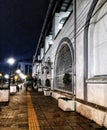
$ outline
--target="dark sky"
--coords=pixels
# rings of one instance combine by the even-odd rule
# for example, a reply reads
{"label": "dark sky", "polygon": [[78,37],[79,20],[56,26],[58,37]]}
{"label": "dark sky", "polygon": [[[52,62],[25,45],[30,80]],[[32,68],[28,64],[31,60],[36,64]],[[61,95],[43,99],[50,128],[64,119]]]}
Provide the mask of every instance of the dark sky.
{"label": "dark sky", "polygon": [[0,71],[3,71],[8,69],[6,61],[9,57],[13,56],[16,60],[31,59],[32,61],[32,58],[35,52],[37,43],[40,35],[41,30],[46,13],[49,3],[50,0],[0,0]]}

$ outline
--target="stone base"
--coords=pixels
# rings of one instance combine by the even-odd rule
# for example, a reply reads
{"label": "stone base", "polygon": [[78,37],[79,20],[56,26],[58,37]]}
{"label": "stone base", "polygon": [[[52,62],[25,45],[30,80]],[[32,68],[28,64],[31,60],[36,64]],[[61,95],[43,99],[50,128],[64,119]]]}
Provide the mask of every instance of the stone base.
{"label": "stone base", "polygon": [[3,89],[5,90],[0,90],[0,102],[8,102],[9,100],[9,93],[10,95],[9,89]]}
{"label": "stone base", "polygon": [[44,95],[46,96],[50,96],[51,95],[51,91],[49,90],[44,90]]}
{"label": "stone base", "polygon": [[10,86],[10,94],[13,94],[17,92],[16,86]]}
{"label": "stone base", "polygon": [[58,107],[60,108],[64,111],[75,111],[75,101],[71,99],[69,100],[67,100],[60,98],[58,100]]}
{"label": "stone base", "polygon": [[91,107],[92,106],[85,105],[81,103],[77,102],[76,111],[87,118],[94,121],[101,126],[107,127],[107,112],[102,111]]}
{"label": "stone base", "polygon": [[34,86],[34,89],[37,89],[37,86]]}
{"label": "stone base", "polygon": [[60,94],[56,92],[52,92],[52,97],[58,100],[60,97],[65,97],[65,96]]}

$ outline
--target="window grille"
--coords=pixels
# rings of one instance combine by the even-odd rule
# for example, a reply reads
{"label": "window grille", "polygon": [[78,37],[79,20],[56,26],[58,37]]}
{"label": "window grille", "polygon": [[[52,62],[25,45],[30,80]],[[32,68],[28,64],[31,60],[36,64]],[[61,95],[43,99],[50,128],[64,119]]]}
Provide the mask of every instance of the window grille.
{"label": "window grille", "polygon": [[[66,45],[64,45],[63,48],[62,47],[58,54],[57,62],[56,67],[56,72],[55,83],[55,87],[58,89],[69,91],[72,91],[72,57],[69,47]],[[71,82],[68,86],[63,84],[63,77],[65,73],[69,73],[71,76]]]}

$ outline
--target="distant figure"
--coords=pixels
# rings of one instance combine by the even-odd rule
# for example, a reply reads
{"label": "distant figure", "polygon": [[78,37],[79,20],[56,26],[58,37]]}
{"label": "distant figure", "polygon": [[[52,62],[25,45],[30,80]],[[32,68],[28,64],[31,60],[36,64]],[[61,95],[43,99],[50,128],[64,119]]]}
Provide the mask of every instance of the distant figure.
{"label": "distant figure", "polygon": [[19,86],[17,85],[16,84],[17,92],[19,92]]}
{"label": "distant figure", "polygon": [[20,85],[20,90],[22,90],[22,85]]}
{"label": "distant figure", "polygon": [[34,81],[34,86],[38,85],[37,84],[37,78],[35,78]]}

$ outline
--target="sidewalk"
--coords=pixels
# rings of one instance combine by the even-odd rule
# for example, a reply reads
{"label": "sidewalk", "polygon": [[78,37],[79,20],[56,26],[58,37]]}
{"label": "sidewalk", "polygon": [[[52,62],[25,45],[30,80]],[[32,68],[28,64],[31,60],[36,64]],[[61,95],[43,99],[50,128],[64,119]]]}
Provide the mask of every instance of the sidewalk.
{"label": "sidewalk", "polygon": [[10,102],[8,103],[3,104],[5,103],[3,103],[0,107],[1,108],[0,111],[0,130],[28,130],[28,126],[27,111],[27,103],[26,94],[23,90],[22,92],[18,92],[14,95],[10,95]]}
{"label": "sidewalk", "polygon": [[32,92],[20,91],[22,92],[18,92],[14,95],[11,95],[9,104],[4,106],[1,106],[0,117],[0,130],[107,130],[107,128],[102,128],[98,125],[92,121],[89,120],[83,117],[79,114],[75,112],[63,112],[57,105],[57,100],[51,97],[48,97],[44,96],[42,92],[35,92],[37,91]]}
{"label": "sidewalk", "polygon": [[59,108],[58,108],[57,104],[57,100],[51,97],[47,97],[42,94],[44,93],[32,92],[31,91],[32,101],[34,105],[34,108],[36,112],[39,123],[41,130],[107,130],[107,129],[103,128],[102,128],[98,125],[92,121],[89,120],[85,118],[79,114],[75,112],[64,112]]}

